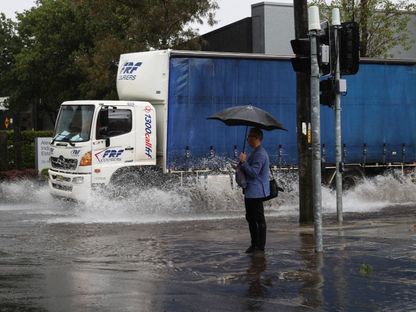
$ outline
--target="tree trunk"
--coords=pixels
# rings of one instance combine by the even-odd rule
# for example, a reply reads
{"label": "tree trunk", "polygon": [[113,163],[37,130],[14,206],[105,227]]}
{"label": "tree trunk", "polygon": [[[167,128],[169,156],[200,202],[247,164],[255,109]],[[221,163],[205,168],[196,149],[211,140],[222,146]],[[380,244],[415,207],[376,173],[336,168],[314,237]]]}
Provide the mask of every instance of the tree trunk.
{"label": "tree trunk", "polygon": [[368,36],[368,27],[369,9],[368,0],[361,0],[360,7],[360,25],[361,29],[360,48],[360,56],[363,57],[367,57],[368,51],[367,52]]}

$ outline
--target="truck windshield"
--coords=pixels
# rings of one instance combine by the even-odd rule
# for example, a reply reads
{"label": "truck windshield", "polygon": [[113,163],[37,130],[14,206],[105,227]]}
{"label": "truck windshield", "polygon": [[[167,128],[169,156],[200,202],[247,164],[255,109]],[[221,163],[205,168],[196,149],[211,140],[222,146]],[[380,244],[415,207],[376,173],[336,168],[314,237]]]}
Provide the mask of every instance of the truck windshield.
{"label": "truck windshield", "polygon": [[90,140],[91,125],[95,107],[92,105],[63,105],[61,108],[55,129],[54,138],[55,141],[78,142],[84,142]]}

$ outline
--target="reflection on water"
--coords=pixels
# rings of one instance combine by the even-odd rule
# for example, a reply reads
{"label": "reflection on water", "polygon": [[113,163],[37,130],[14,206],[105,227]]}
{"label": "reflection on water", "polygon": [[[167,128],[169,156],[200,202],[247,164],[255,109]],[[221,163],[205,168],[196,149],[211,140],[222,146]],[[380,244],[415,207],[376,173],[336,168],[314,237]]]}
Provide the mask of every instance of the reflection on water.
{"label": "reflection on water", "polygon": [[271,286],[270,280],[268,280],[261,275],[267,269],[267,263],[265,254],[259,253],[251,256],[250,266],[247,270],[248,297],[247,304],[247,311],[261,311],[264,301],[263,299],[267,296],[267,287]]}
{"label": "reflection on water", "polygon": [[303,298],[303,305],[315,308],[321,307],[323,302],[322,293],[322,288],[324,280],[321,270],[323,266],[323,254],[315,252],[314,236],[309,233],[304,233],[300,232],[299,239],[300,237],[300,247],[297,252],[301,255],[303,262],[303,269],[306,274],[299,292]]}

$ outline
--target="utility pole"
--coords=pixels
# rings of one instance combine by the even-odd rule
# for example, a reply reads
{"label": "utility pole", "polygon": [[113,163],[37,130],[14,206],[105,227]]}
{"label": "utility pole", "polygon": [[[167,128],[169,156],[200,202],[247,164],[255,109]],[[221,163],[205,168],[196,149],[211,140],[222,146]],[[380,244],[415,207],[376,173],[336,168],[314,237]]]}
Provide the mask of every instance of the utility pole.
{"label": "utility pole", "polygon": [[[312,224],[314,220],[312,194],[312,167],[311,140],[310,126],[311,122],[310,99],[310,75],[306,72],[296,72],[296,80],[297,90],[296,90],[297,142],[299,177],[299,222],[302,224]],[[308,21],[307,0],[298,0],[294,2],[294,13],[295,35],[295,39],[306,38],[308,34]]]}
{"label": "utility pole", "polygon": [[335,56],[335,85],[337,86],[335,92],[335,147],[336,175],[336,199],[337,215],[338,223],[342,225],[343,219],[342,187],[342,158],[341,135],[341,102],[340,77],[341,79],[340,70],[340,59],[339,55],[340,53],[339,34],[339,30],[341,26],[339,9],[335,7],[332,11],[332,24],[334,28]]}
{"label": "utility pole", "polygon": [[318,46],[318,32],[322,28],[320,27],[319,8],[316,6],[311,6],[308,11],[310,44],[311,62],[311,77],[310,81],[311,95],[311,116],[312,138],[312,165],[313,187],[313,198],[314,220],[315,244],[315,248],[316,252],[323,252],[322,233],[322,215],[321,208],[322,204],[321,185],[321,153],[320,130],[320,77],[317,48]]}

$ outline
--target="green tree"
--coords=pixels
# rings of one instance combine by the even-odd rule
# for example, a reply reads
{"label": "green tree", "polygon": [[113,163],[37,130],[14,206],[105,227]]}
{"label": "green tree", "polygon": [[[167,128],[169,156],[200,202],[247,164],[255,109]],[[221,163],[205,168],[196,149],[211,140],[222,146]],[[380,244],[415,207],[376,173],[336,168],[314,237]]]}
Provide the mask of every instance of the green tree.
{"label": "green tree", "polygon": [[22,47],[21,42],[17,34],[16,25],[17,24],[10,19],[7,19],[5,15],[2,12],[0,15],[0,96],[9,96],[12,90],[13,84],[12,69],[15,63],[16,56],[20,51]]}
{"label": "green tree", "polygon": [[389,57],[393,57],[390,52],[392,48],[400,46],[405,50],[410,49],[415,42],[408,27],[411,20],[411,14],[416,13],[416,5],[415,1],[405,0],[363,0],[359,1],[343,0],[334,0],[330,1],[320,0],[315,0],[310,3],[320,7],[323,18],[330,20],[332,8],[336,7],[340,8],[341,16],[344,21],[350,21],[354,20],[358,22],[360,26],[360,53],[361,57],[381,57],[385,58]]}
{"label": "green tree", "polygon": [[215,24],[214,13],[218,6],[215,0],[146,0],[142,1],[128,0],[75,0],[75,5],[89,13],[89,29],[94,35],[94,48],[80,56],[79,63],[89,78],[87,83],[83,84],[83,93],[90,98],[116,99],[115,80],[117,67],[120,54],[130,52],[145,51],[153,49],[165,49],[169,48],[196,49],[200,48],[198,41],[192,40],[198,35],[197,31],[188,25],[193,22],[202,24],[205,17],[210,25]]}
{"label": "green tree", "polygon": [[16,60],[13,70],[16,81],[15,95],[11,101],[11,105],[15,102],[23,103],[28,101],[37,107],[38,114],[47,114],[53,122],[56,117],[57,109],[62,101],[80,98],[79,86],[85,78],[78,65],[76,58],[79,51],[88,50],[92,45],[92,39],[85,26],[85,17],[74,9],[67,0],[38,0],[37,7],[18,15],[18,33],[23,47],[16,56]]}

